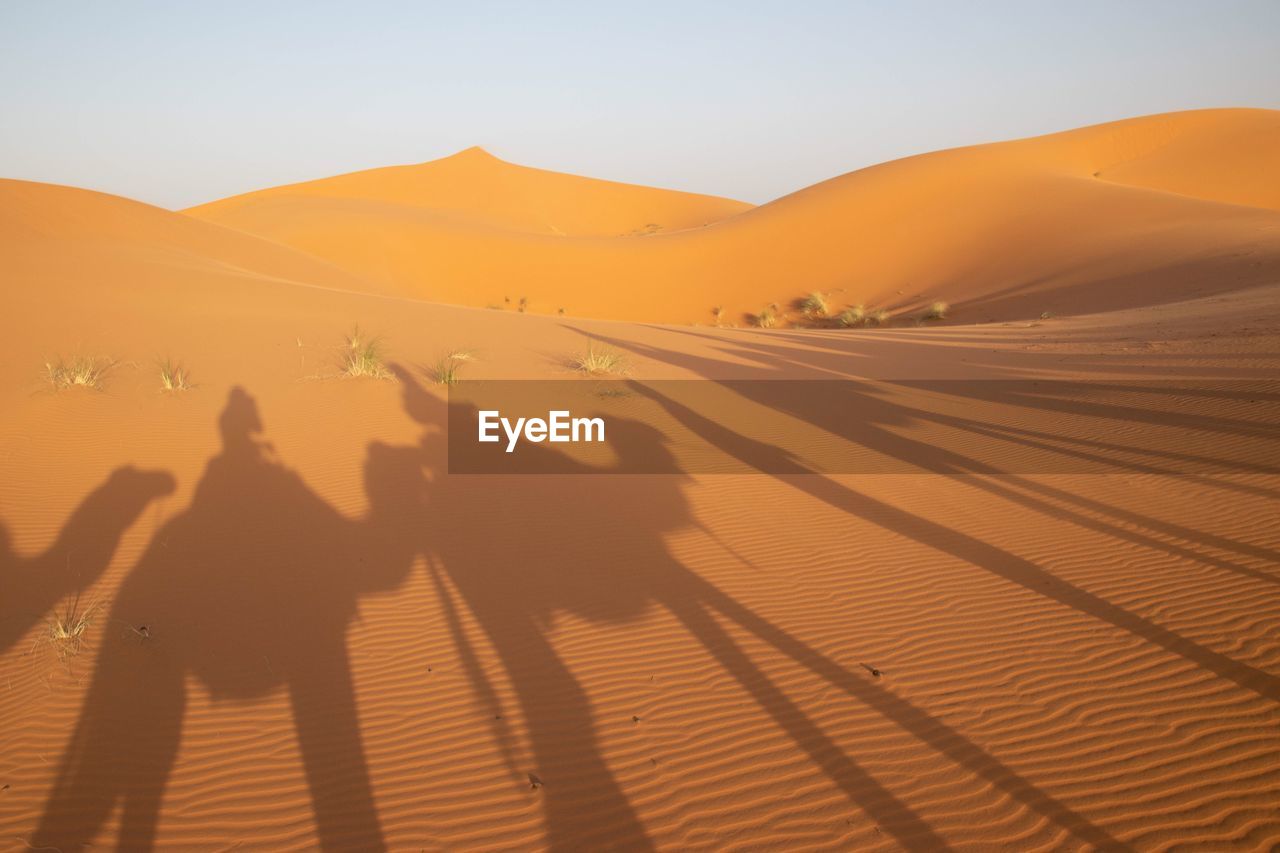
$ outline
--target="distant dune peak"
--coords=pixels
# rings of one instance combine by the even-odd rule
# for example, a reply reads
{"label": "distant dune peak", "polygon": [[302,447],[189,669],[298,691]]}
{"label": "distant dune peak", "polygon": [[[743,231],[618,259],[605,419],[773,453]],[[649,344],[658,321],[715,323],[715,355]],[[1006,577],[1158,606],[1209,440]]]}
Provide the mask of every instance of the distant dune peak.
{"label": "distant dune peak", "polygon": [[426,161],[426,163],[449,161],[465,161],[506,163],[502,159],[496,156],[480,145],[473,145],[438,160]]}

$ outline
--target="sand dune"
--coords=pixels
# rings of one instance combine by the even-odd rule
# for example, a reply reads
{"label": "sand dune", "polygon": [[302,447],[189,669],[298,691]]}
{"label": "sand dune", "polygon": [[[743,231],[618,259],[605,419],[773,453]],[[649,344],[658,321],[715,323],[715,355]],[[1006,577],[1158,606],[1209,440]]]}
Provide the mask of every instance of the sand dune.
{"label": "sand dune", "polygon": [[[608,229],[584,232],[564,213],[563,237],[535,227],[542,210],[521,187],[498,204],[488,193],[524,171],[474,151],[419,167],[379,170],[241,196],[193,209],[189,213],[300,248],[412,297],[468,305],[505,307],[527,297],[531,312],[631,320],[711,324],[716,305],[732,325],[773,302],[784,308],[811,290],[824,291],[836,305],[863,303],[910,315],[934,299],[951,302],[965,321],[1009,320],[1055,313],[1134,307],[1252,286],[1273,279],[1280,254],[1279,120],[1273,111],[1229,110],[1172,114],[1129,120],[1041,138],[940,152],[853,172],[750,210],[724,205],[707,212],[702,198],[668,229],[659,214],[634,216],[631,196],[578,178],[531,171],[527,181],[563,208],[609,223]],[[640,239],[624,223],[658,220],[665,230]],[[477,195],[456,192],[469,184],[486,189]]]}
{"label": "sand dune", "polygon": [[[88,191],[11,181],[0,182],[0,311],[9,321],[0,382],[0,831],[5,847],[209,849],[1065,849],[1270,848],[1280,843],[1280,597],[1280,460],[1266,456],[1280,352],[1276,217],[1265,178],[1274,114],[1230,111],[1160,117],[901,161],[844,176],[758,208],[526,172],[473,154],[436,165],[457,184],[402,182],[391,173],[347,177],[339,189],[228,201],[187,216]],[[625,355],[632,379],[852,379],[845,401],[786,401],[749,385],[717,385],[716,394],[600,399],[624,426],[609,467],[683,465],[678,446],[645,428],[647,405],[750,473],[544,477],[448,475],[444,392],[429,369],[443,354],[468,349],[462,379],[578,379],[567,362],[592,341]],[[573,313],[708,320],[706,302],[750,309],[860,272],[885,302],[938,295],[959,305],[951,327],[756,331],[574,319]],[[963,381],[1123,380],[1128,395],[1091,406],[1096,432],[1082,436],[1051,397],[1023,399],[1013,422]],[[1146,441],[1162,407],[1135,398],[1177,399],[1221,466],[1210,475],[1187,469],[1189,450]],[[805,458],[853,423],[863,446],[900,466],[885,474],[809,474]],[[533,196],[469,201],[464,174],[569,189],[549,202],[579,234],[542,233]],[[356,323],[381,336],[399,381],[337,378],[344,334]],[[101,390],[51,390],[40,376],[45,358],[79,353],[114,360]],[[1034,451],[1109,466],[1107,474],[988,470]],[[473,309],[507,289],[545,311],[555,293],[582,298],[566,318]],[[60,661],[47,621],[74,605],[92,614],[78,653]],[[195,388],[177,395],[160,391],[157,361],[168,356],[190,366]],[[589,233],[654,217],[693,229],[642,237]],[[886,380],[961,380],[950,391],[886,384]],[[1265,443],[1245,465],[1225,451],[1243,439]],[[964,320],[1040,314],[1052,319],[972,325]],[[1194,168],[1216,145],[1232,163]],[[288,231],[229,228],[240,216]],[[607,215],[575,206],[589,194],[607,208]]]}

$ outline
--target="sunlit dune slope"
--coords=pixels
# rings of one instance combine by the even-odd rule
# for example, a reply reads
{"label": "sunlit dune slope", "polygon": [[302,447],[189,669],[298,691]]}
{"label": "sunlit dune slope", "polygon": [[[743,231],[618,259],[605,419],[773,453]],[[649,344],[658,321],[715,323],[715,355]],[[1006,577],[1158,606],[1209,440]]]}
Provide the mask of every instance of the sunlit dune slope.
{"label": "sunlit dune slope", "polygon": [[[631,195],[596,192],[596,183],[536,171],[508,190],[522,170],[474,151],[423,166],[381,170],[242,196],[192,209],[191,215],[236,227],[315,254],[408,296],[459,304],[502,307],[527,297],[531,312],[648,321],[711,323],[717,305],[724,323],[740,323],[772,302],[785,314],[794,300],[811,291],[824,291],[835,305],[864,303],[910,316],[932,299],[952,302],[956,320],[977,321],[1144,306],[1274,281],[1280,269],[1280,197],[1280,124],[1275,111],[1213,110],[1138,118],[1044,137],[937,152],[853,172],[730,217],[723,204],[649,236],[629,233]],[[556,205],[566,237],[535,226],[541,204]]]}
{"label": "sunlit dune slope", "polygon": [[294,216],[307,216],[316,210],[333,219],[371,217],[428,228],[452,226],[486,228],[545,236],[629,236],[699,227],[749,209],[746,203],[715,197],[646,187],[546,171],[505,162],[476,146],[445,158],[420,164],[380,168],[252,192],[192,208],[187,213],[253,231],[272,232],[274,222],[284,225]]}

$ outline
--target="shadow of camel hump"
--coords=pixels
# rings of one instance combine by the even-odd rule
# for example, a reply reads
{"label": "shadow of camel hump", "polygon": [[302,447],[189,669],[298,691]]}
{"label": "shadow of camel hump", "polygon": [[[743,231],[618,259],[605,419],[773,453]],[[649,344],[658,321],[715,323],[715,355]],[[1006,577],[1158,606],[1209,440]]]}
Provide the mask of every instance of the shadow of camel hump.
{"label": "shadow of camel hump", "polygon": [[[253,397],[239,388],[233,390],[219,419],[222,451],[208,462],[189,506],[162,527],[118,591],[87,697],[33,845],[71,849],[92,842],[117,803],[124,807],[118,844],[123,849],[150,849],[154,844],[160,803],[175,759],[184,716],[188,678],[200,679],[214,699],[261,700],[280,688],[288,692],[322,848],[374,850],[385,848],[373,801],[358,721],[345,635],[361,594],[397,586],[408,573],[407,556],[382,534],[383,525],[374,512],[360,522],[345,518],[322,500],[258,438],[263,427]],[[372,505],[385,507],[403,499],[394,482],[400,468],[387,469],[385,448],[371,445],[364,474]]]}

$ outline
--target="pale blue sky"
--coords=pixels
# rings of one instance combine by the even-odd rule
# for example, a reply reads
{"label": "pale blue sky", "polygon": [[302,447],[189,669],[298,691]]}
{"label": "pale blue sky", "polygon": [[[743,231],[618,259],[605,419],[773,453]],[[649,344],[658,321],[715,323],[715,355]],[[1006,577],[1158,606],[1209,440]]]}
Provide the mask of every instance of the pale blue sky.
{"label": "pale blue sky", "polygon": [[1280,107],[1280,0],[1013,2],[612,2],[173,2],[0,0],[0,176],[74,184],[177,208],[246,190],[364,168],[433,159],[477,143],[513,162],[613,179],[719,194],[760,202],[855,168],[922,151],[1046,132],[1140,114],[1212,106]]}

